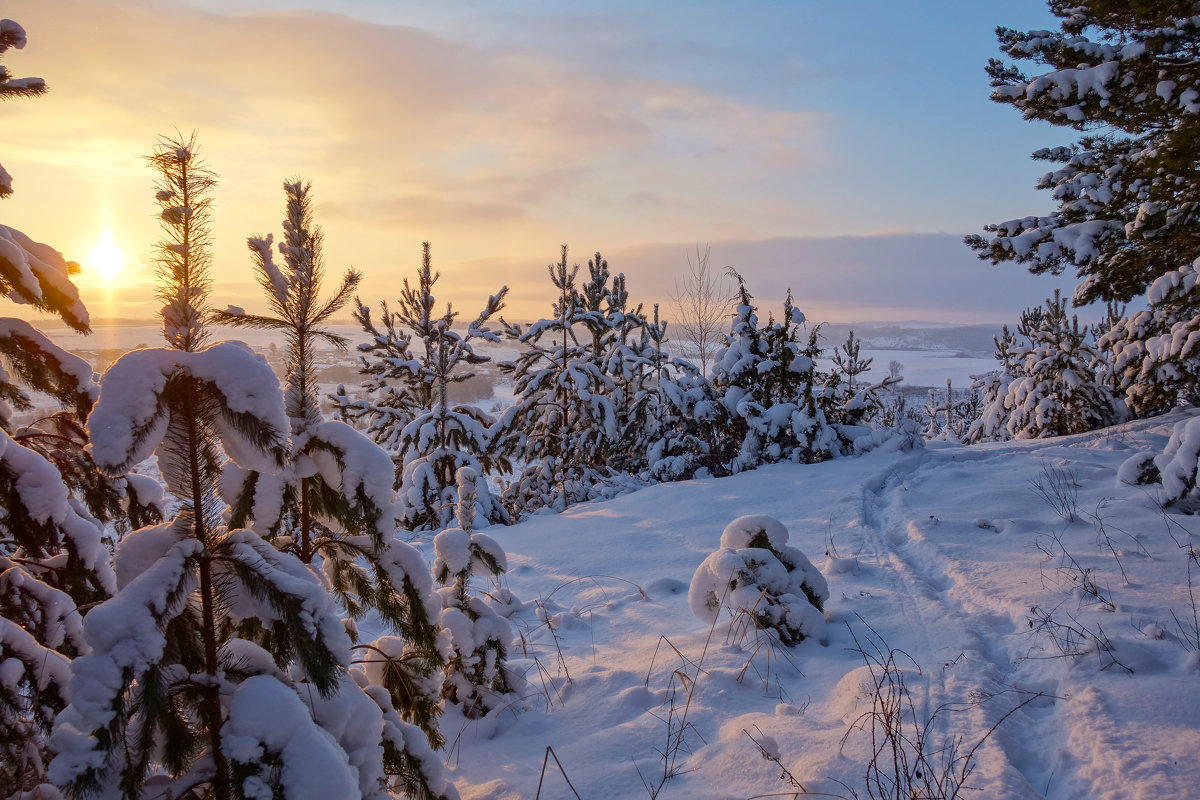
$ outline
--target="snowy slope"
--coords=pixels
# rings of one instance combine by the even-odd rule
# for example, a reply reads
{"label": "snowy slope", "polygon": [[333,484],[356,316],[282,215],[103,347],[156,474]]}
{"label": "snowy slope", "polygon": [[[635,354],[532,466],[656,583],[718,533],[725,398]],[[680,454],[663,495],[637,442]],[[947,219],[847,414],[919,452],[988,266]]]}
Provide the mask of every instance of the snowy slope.
{"label": "snowy slope", "polygon": [[[1200,536],[1200,519],[1161,514],[1146,488],[1117,485],[1116,469],[1133,451],[1163,445],[1176,416],[1058,440],[976,446],[936,445],[915,452],[874,454],[812,466],[780,465],[725,479],[660,485],[620,498],[489,531],[509,552],[508,585],[527,605],[513,620],[521,635],[512,657],[527,673],[526,709],[493,723],[444,720],[449,760],[464,798],[532,798],[537,794],[546,747],[551,746],[581,798],[642,798],[663,779],[663,752],[673,755],[668,725],[679,727],[694,679],[682,744],[660,798],[744,798],[796,791],[744,732],[756,737],[809,792],[868,797],[864,777],[870,756],[871,676],[854,642],[878,656],[893,648],[919,722],[945,703],[971,704],[962,711],[938,713],[929,731],[930,750],[958,741],[964,753],[1009,711],[1027,699],[978,750],[968,782],[988,798],[1177,798],[1194,796],[1200,783],[1200,678],[1195,610],[1189,596],[1189,550]],[[830,581],[829,642],[772,647],[752,631],[738,638],[722,622],[712,632],[688,610],[687,584],[730,520],[749,512],[775,516]],[[1079,482],[1076,520],[1057,515],[1032,484],[1067,476]],[[551,758],[540,797],[574,797]],[[842,739],[857,719],[868,728]],[[1192,580],[1200,583],[1200,565],[1192,563]],[[839,558],[825,558],[831,542]]]}

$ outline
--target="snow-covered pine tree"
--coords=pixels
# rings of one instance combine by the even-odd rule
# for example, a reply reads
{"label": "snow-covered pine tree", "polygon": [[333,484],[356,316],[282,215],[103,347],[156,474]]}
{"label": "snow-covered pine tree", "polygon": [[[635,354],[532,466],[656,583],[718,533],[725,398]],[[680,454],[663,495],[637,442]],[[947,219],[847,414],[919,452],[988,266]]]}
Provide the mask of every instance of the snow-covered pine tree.
{"label": "snow-covered pine tree", "polygon": [[[425,242],[415,287],[406,278],[394,313],[383,304],[382,331],[372,321],[369,308],[360,302],[354,316],[372,340],[359,346],[371,398],[360,401],[339,400],[354,418],[367,420],[367,433],[386,449],[395,462],[403,522],[410,530],[439,530],[452,524],[458,502],[456,470],[468,466],[479,476],[508,472],[511,467],[502,441],[497,440],[493,427],[495,420],[473,405],[451,403],[449,386],[475,377],[469,368],[491,360],[474,349],[474,341],[499,342],[500,335],[487,324],[503,308],[507,287],[489,297],[484,308],[463,334],[452,328],[457,315],[448,304],[441,316],[435,313],[434,285],[441,275],[432,271],[430,243]],[[476,496],[476,509],[485,523],[508,523],[507,512],[482,484]]]}
{"label": "snow-covered pine tree", "polygon": [[1028,346],[1017,351],[1021,361],[1021,376],[1010,385],[1008,406],[1013,410],[1007,424],[1013,438],[1037,438],[1083,432],[1110,425],[1125,418],[1125,406],[1097,376],[1098,353],[1088,339],[1088,329],[1080,325],[1076,315],[1067,316],[1065,301],[1056,290],[1053,299],[1047,299],[1043,313],[1026,316],[1018,326],[1018,334],[1028,339]]}
{"label": "snow-covered pine tree", "polygon": [[1200,402],[1200,288],[1196,285],[1199,260],[1157,278],[1144,296],[1148,307],[1118,320],[1099,338],[1099,348],[1110,356],[1114,387],[1122,393],[1131,411],[1143,417],[1163,413],[1182,402],[1194,404]]}
{"label": "snow-covered pine tree", "polygon": [[972,375],[971,389],[980,395],[978,412],[970,420],[966,432],[961,439],[965,445],[985,441],[1003,441],[1011,438],[1007,425],[1011,409],[1007,404],[1009,386],[1020,373],[1020,362],[1017,355],[1018,341],[1014,332],[1004,325],[1000,336],[993,337],[995,345],[994,356],[1000,364],[1000,368],[981,375]]}
{"label": "snow-covered pine tree", "polygon": [[[323,274],[322,231],[313,221],[311,184],[298,179],[283,183],[286,200],[283,241],[277,246],[284,264],[276,265],[272,235],[247,240],[272,316],[254,315],[233,307],[211,315],[217,323],[281,332],[284,336],[287,370],[284,409],[290,421],[290,448],[286,464],[278,474],[264,474],[227,461],[222,476],[222,494],[230,504],[229,527],[250,526],[284,552],[291,553],[322,579],[352,620],[374,611],[405,642],[395,668],[406,672],[405,685],[425,690],[396,693],[388,706],[421,726],[434,744],[442,742],[436,727],[439,700],[435,678],[442,665],[436,642],[435,599],[423,578],[418,552],[395,537],[397,510],[393,502],[391,459],[376,444],[343,422],[323,419],[320,409],[315,369],[316,348],[321,341],[344,349],[348,341],[326,328],[331,317],[349,301],[360,275],[348,269],[330,299],[321,298]],[[365,642],[358,651],[376,653]]]}
{"label": "snow-covered pine tree", "polygon": [[[251,237],[247,243],[254,259],[256,278],[264,290],[272,315],[255,315],[233,306],[211,314],[214,323],[273,331],[283,336],[287,367],[284,407],[290,422],[291,444],[288,467],[277,476],[267,477],[234,469],[224,480],[233,509],[230,525],[239,528],[251,522],[260,534],[279,538],[277,545],[310,565],[322,547],[335,546],[330,541],[364,533],[377,539],[394,528],[391,520],[382,519],[391,502],[390,487],[386,483],[381,493],[376,483],[351,482],[352,496],[346,498],[341,489],[346,487],[344,453],[320,433],[324,422],[320,413],[315,370],[315,350],[320,342],[345,350],[348,340],[326,328],[330,318],[348,302],[361,274],[347,269],[331,299],[320,298],[324,273],[321,230],[312,220],[311,184],[298,179],[283,183],[286,200],[283,241],[278,246],[284,261],[282,268],[275,263],[273,235]],[[318,450],[332,461],[337,473],[332,486],[316,463]],[[343,438],[356,435],[343,424],[334,422]],[[322,521],[326,518],[340,529],[336,533]],[[366,465],[359,465],[358,473],[367,473]]]}
{"label": "snow-covered pine tree", "polygon": [[444,586],[439,591],[442,603],[441,622],[448,644],[442,695],[450,702],[458,705],[467,718],[476,719],[509,702],[519,680],[506,666],[507,653],[512,637],[511,625],[480,597],[471,592],[472,575],[500,576],[508,568],[505,553],[495,540],[473,530],[477,509],[475,499],[477,477],[472,467],[460,467],[456,474],[458,502],[456,514],[459,527],[442,530],[434,539],[435,561],[433,569],[437,582]]}
{"label": "snow-covered pine tree", "polygon": [[1029,76],[1017,66],[992,59],[987,69],[994,87],[991,99],[1017,108],[1026,118],[1088,132],[1074,145],[1038,150],[1032,157],[1056,165],[1037,182],[1053,196],[1058,209],[1045,216],[1032,216],[987,226],[987,236],[969,235],[965,241],[985,259],[1023,263],[1034,273],[1074,270],[1080,279],[1073,296],[1076,306],[1097,299],[1131,300],[1159,278],[1200,258],[1200,181],[1194,168],[1200,157],[1200,72],[1195,69],[1195,52],[1200,43],[1200,16],[1192,1],[1117,3],[1106,0],[1049,0],[1050,11],[1062,21],[1060,31],[997,29],[1000,48],[1011,59],[1034,61],[1047,71]]}
{"label": "snow-covered pine tree", "polygon": [[901,382],[903,378],[898,374],[890,374],[878,383],[871,383],[859,377],[870,371],[873,359],[860,357],[861,342],[851,329],[844,343],[833,351],[834,372],[838,374],[841,388],[840,407],[836,409],[834,417],[839,425],[852,426],[862,426],[872,422],[879,415],[883,404],[879,393]]}
{"label": "snow-covered pine tree", "polygon": [[[0,317],[0,561],[0,663],[5,666],[0,691],[0,794],[6,797],[42,785],[53,749],[49,743],[52,723],[69,699],[69,660],[89,650],[82,633],[80,608],[104,599],[117,587],[103,540],[105,521],[127,530],[130,521],[155,521],[154,492],[136,477],[107,478],[95,472],[82,426],[99,392],[90,365],[59,347],[27,321]],[[49,246],[36,242],[17,230],[0,225],[0,294],[55,316],[80,333],[89,333],[88,315],[69,276],[79,267]],[[35,96],[47,90],[41,78],[16,79],[0,65],[0,99]],[[25,47],[25,30],[13,20],[0,19],[0,54]],[[21,423],[16,414],[28,415],[33,408],[26,390],[41,392],[57,400],[64,408]],[[12,195],[11,176],[0,166],[0,199]]]}
{"label": "snow-covered pine tree", "polygon": [[[816,362],[821,353],[817,325],[809,329],[805,343],[800,338],[805,316],[793,306],[790,289],[785,302],[781,321],[771,320],[760,330],[752,299],[741,276],[734,273],[738,287],[735,315],[725,349],[714,359],[712,383],[716,404],[716,422],[722,429],[722,442],[727,442],[723,469],[732,474],[784,459],[808,463],[825,460],[843,451],[837,431],[828,418],[837,397],[836,386],[816,369]],[[709,412],[709,407],[701,406],[701,413]]]}
{"label": "snow-covered pine tree", "polygon": [[716,440],[711,413],[697,413],[697,407],[710,411],[715,409],[711,386],[698,367],[685,359],[669,357],[664,350],[668,322],[660,319],[656,303],[653,319],[645,328],[648,345],[645,350],[654,374],[652,391],[648,392],[645,414],[647,422],[644,434],[646,445],[646,462],[650,477],[658,481],[686,480],[701,474],[713,474],[711,441]]}
{"label": "snow-covered pine tree", "polygon": [[[567,245],[562,246],[560,261],[547,267],[558,296],[552,318],[538,320],[526,329],[506,323],[506,335],[524,348],[514,361],[501,363],[501,370],[515,379],[515,401],[498,422],[499,430],[514,443],[513,455],[526,461],[524,470],[504,493],[504,501],[514,518],[546,507],[561,511],[571,504],[592,498],[613,474],[603,458],[620,439],[620,421],[612,397],[615,383],[593,355],[594,329],[583,325],[589,319],[597,332],[604,326],[599,314],[588,316],[586,301],[574,282],[579,266],[569,267]],[[608,270],[599,257],[592,265],[594,285],[596,273]],[[587,330],[589,343],[580,343],[576,325]]]}
{"label": "snow-covered pine tree", "polygon": [[1014,336],[1005,328],[1003,337],[997,339],[997,358],[1001,360],[1002,370],[976,379],[975,386],[983,391],[979,417],[965,434],[968,442],[1000,438],[1038,438],[1078,433],[1106,426],[1123,419],[1126,413],[1124,403],[1108,388],[1098,353],[1089,340],[1089,329],[1080,325],[1076,315],[1067,316],[1065,299],[1056,291],[1043,307],[1026,309],[1022,314]]}
{"label": "snow-covered pine tree", "polygon": [[647,461],[648,432],[657,422],[651,418],[653,402],[653,385],[658,369],[654,367],[655,348],[654,335],[640,305],[631,308],[626,278],[622,272],[612,277],[606,261],[598,251],[588,263],[589,279],[581,291],[581,311],[579,324],[591,334],[590,355],[600,370],[611,382],[611,402],[617,421],[618,436],[616,441],[604,443],[607,449],[599,457],[616,473],[632,476],[644,475],[649,465]]}
{"label": "snow-covered pine tree", "polygon": [[815,368],[824,351],[819,340],[820,325],[808,326],[806,341],[801,342],[799,328],[806,325],[803,314],[791,306],[791,294],[790,289],[785,304],[785,318],[791,319],[798,329],[794,335],[798,348],[797,355],[812,364],[809,378],[799,384],[799,393],[795,400],[796,408],[792,415],[792,429],[797,445],[791,456],[792,460],[804,463],[816,463],[841,455],[850,444],[855,426],[844,426],[837,423],[840,412],[839,377],[836,373],[824,374]]}
{"label": "snow-covered pine tree", "polygon": [[[304,708],[290,684],[301,679],[323,697],[337,692],[349,654],[349,637],[321,586],[294,557],[278,552],[253,532],[225,528],[216,492],[223,452],[244,466],[271,473],[285,462],[287,422],[276,377],[264,360],[236,342],[204,346],[203,318],[209,281],[208,217],[215,177],[199,157],[193,139],[161,139],[148,160],[158,175],[157,194],[165,236],[159,245],[158,268],[167,348],[128,352],[109,369],[88,424],[96,465],[118,475],[153,454],[181,509],[171,522],[134,531],[123,539],[116,553],[117,595],[91,610],[83,624],[89,653],[71,663],[71,703],[55,722],[53,742],[58,751],[49,771],[53,781],[79,796],[140,796],[151,782],[162,793],[181,794],[202,788],[218,800],[279,789],[290,797],[351,796],[358,788],[351,762],[335,740],[320,733],[310,715],[279,707],[282,697],[294,707]],[[269,632],[269,652],[234,633],[252,620]],[[323,778],[319,786],[302,786],[296,775],[318,766]]]}
{"label": "snow-covered pine tree", "polygon": [[849,395],[853,395],[855,388],[855,378],[870,370],[873,361],[871,357],[861,358],[861,340],[856,337],[853,330],[849,330],[846,341],[842,345],[834,349],[831,359],[836,367],[845,378],[845,390]]}
{"label": "snow-covered pine tree", "polygon": [[[712,409],[716,415],[716,423],[721,431],[719,459],[722,463],[722,474],[732,474],[755,468],[763,461],[767,444],[760,428],[768,427],[771,420],[766,417],[766,408],[771,402],[765,395],[762,376],[772,365],[767,364],[767,343],[758,323],[757,310],[741,276],[734,274],[738,286],[734,317],[723,349],[714,356],[711,383],[716,402]],[[785,336],[777,345],[786,350],[789,358],[795,354]],[[777,435],[782,426],[777,419],[774,427]],[[777,452],[772,460],[778,460],[782,453]]]}
{"label": "snow-covered pine tree", "polygon": [[951,379],[947,379],[945,391],[936,391],[931,388],[928,393],[928,400],[923,409],[928,422],[922,433],[923,439],[962,443],[977,415],[972,410],[975,396],[974,389],[968,398],[956,398]]}

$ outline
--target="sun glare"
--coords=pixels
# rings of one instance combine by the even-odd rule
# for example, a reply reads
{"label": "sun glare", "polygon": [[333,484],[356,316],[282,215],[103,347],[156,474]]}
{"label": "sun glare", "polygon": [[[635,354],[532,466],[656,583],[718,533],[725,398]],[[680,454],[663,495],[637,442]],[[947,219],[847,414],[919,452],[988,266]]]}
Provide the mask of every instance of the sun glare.
{"label": "sun glare", "polygon": [[105,230],[97,244],[89,253],[88,266],[100,277],[106,280],[111,280],[117,277],[124,267],[126,259],[117,246],[109,231]]}

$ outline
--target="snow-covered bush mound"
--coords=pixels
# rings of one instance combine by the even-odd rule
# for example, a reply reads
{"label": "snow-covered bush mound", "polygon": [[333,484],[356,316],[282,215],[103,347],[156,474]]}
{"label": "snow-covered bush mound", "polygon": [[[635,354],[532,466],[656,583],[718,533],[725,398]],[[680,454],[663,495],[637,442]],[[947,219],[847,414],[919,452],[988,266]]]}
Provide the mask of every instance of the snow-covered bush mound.
{"label": "snow-covered bush mound", "polygon": [[733,615],[748,614],[759,628],[774,630],[783,643],[790,646],[810,637],[823,641],[826,637],[826,626],[822,610],[829,593],[825,578],[801,551],[788,545],[788,531],[780,521],[766,515],[747,515],[735,519],[725,529],[720,539],[721,548],[707,557],[694,574],[689,591],[689,604],[694,614],[704,621],[715,622],[723,606]]}
{"label": "snow-covered bush mound", "polygon": [[1164,499],[1170,504],[1177,504],[1181,511],[1192,512],[1200,509],[1200,491],[1197,487],[1197,473],[1200,466],[1200,417],[1193,417],[1176,423],[1169,440],[1162,454],[1154,458],[1165,493]]}

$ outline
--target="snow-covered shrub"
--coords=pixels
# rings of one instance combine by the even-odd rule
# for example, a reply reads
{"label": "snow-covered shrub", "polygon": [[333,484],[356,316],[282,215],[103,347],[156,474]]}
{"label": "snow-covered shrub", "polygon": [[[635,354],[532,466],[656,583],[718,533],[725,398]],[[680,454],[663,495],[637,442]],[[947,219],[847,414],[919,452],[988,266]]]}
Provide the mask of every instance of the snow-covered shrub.
{"label": "snow-covered shrub", "polygon": [[470,584],[473,575],[498,576],[508,569],[505,553],[495,540],[483,534],[472,532],[476,506],[474,500],[476,476],[468,466],[457,471],[459,527],[442,530],[434,539],[435,560],[433,569],[436,580],[444,586],[439,591],[442,603],[441,623],[446,651],[446,668],[441,693],[449,702],[458,704],[467,718],[479,718],[506,702],[514,687],[514,680],[505,663],[512,636],[511,625],[480,597],[472,594]]}
{"label": "snow-covered shrub", "polygon": [[695,572],[689,588],[689,604],[694,614],[704,621],[715,622],[722,608],[733,614],[744,612],[750,616],[758,627],[775,631],[783,643],[790,646],[810,637],[825,640],[826,624],[822,611],[829,592],[825,578],[800,550],[788,545],[788,531],[780,521],[766,515],[747,515],[735,519],[725,529],[720,539],[721,548],[708,556]]}
{"label": "snow-covered shrub", "polygon": [[901,418],[891,427],[872,428],[852,441],[853,452],[858,455],[874,451],[893,452],[924,448],[925,440],[922,435],[920,425],[912,419]]}
{"label": "snow-covered shrub", "polygon": [[[1198,484],[1198,470],[1200,466],[1200,417],[1193,417],[1176,423],[1163,453],[1152,459],[1163,487],[1165,503],[1188,513],[1200,512],[1200,488]],[[1138,458],[1143,462],[1139,471],[1142,476],[1150,476],[1145,464],[1145,456],[1136,456],[1125,463],[1133,462],[1126,471],[1124,464],[1121,471],[1134,472]]]}

